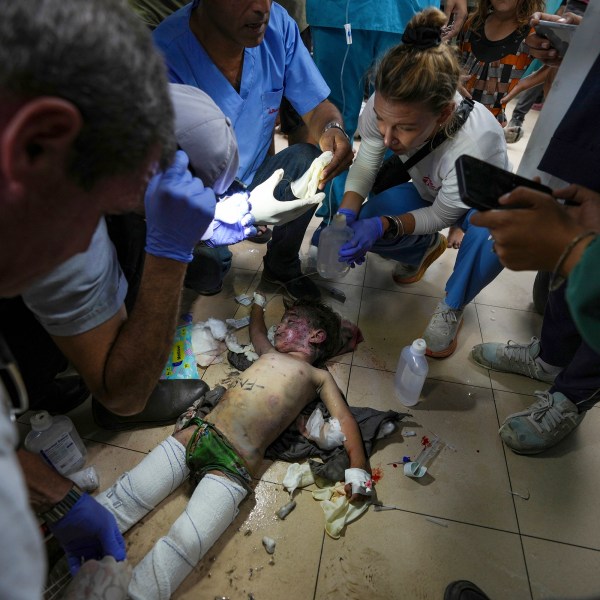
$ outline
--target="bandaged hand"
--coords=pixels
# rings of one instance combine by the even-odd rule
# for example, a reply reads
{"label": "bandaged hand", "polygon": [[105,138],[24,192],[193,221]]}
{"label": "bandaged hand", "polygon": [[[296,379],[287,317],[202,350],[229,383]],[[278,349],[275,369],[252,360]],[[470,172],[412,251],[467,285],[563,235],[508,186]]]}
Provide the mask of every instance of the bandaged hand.
{"label": "bandaged hand", "polygon": [[345,470],[345,487],[346,495],[352,500],[357,500],[361,496],[365,498],[369,498],[372,496],[373,488],[373,483],[371,474],[364,470],[359,468],[350,468]]}
{"label": "bandaged hand", "polygon": [[341,260],[351,265],[356,264],[361,264],[364,260],[366,254],[372,247],[375,242],[383,236],[383,225],[380,217],[370,217],[372,218],[360,219],[349,225],[354,232],[353,238],[341,247],[339,254]]}
{"label": "bandaged hand", "polygon": [[85,492],[75,503],[66,515],[55,523],[49,523],[48,527],[66,553],[70,571],[73,576],[80,569],[82,562],[92,559],[100,559],[106,556],[112,556],[118,561],[124,560],[126,556],[124,539],[119,531],[115,518],[107,509]]}
{"label": "bandaged hand", "polygon": [[270,178],[256,187],[250,194],[251,212],[255,219],[255,224],[274,225],[281,225],[294,220],[302,215],[309,210],[322,202],[325,196],[324,193],[318,193],[310,197],[296,200],[282,201],[276,199],[273,194],[275,188],[280,182],[283,177],[284,171],[281,169],[277,169]]}
{"label": "bandaged hand", "polygon": [[214,219],[202,239],[210,247],[221,246],[238,243],[248,237],[256,234],[256,229],[253,225],[254,221],[254,217],[250,211],[250,204],[248,200],[248,192],[244,191],[240,191],[217,202],[215,209]]}
{"label": "bandaged hand", "polygon": [[266,300],[265,296],[257,292],[254,292],[253,301],[253,303],[259,306],[264,309],[266,305]]}
{"label": "bandaged hand", "polygon": [[154,176],[148,185],[145,196],[145,211],[147,227],[146,240],[146,252],[155,256],[190,263],[193,257],[192,251],[212,222],[215,209],[215,196],[211,189],[205,188],[200,180],[192,176],[187,168],[189,161],[187,155],[182,151],[178,151],[172,164],[164,173]]}

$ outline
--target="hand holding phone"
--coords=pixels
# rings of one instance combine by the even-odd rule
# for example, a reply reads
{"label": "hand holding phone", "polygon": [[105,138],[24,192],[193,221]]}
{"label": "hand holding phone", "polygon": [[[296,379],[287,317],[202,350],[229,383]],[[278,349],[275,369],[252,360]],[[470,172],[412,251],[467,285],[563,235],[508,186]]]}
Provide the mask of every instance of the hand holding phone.
{"label": "hand holding phone", "polygon": [[505,209],[520,208],[520,205],[500,205],[497,200],[502,196],[520,186],[527,187],[546,194],[552,195],[552,189],[537,182],[527,179],[484,161],[468,155],[461,155],[455,162],[457,172],[459,192],[461,199],[466,205],[481,211],[493,209]]}
{"label": "hand holding phone", "polygon": [[534,27],[536,34],[549,40],[550,43],[557,52],[558,56],[563,58],[568,48],[573,34],[577,28],[577,25],[553,21],[540,20]]}

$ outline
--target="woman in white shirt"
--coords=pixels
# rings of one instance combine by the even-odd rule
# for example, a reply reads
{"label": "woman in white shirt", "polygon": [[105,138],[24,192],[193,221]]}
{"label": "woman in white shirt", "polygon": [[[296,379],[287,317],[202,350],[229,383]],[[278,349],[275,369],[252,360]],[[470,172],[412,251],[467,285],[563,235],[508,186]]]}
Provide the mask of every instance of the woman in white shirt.
{"label": "woman in white shirt", "polygon": [[[434,7],[413,16],[403,36],[403,43],[387,52],[377,70],[374,93],[369,99],[359,121],[361,145],[348,175],[340,212],[345,214],[355,236],[340,250],[340,258],[352,264],[361,264],[368,250],[397,261],[393,277],[400,286],[419,281],[430,264],[443,253],[447,245],[446,238],[439,231],[457,223],[464,230],[465,236],[459,249],[453,273],[446,285],[446,298],[439,303],[424,333],[428,356],[447,357],[455,350],[464,307],[503,269],[493,252],[488,230],[469,225],[470,209],[460,201],[455,166],[456,157],[469,154],[506,169],[510,168],[502,129],[485,106],[476,103],[462,126],[458,109],[462,99],[457,90],[461,70],[453,49],[440,40],[446,16]],[[440,129],[448,133],[448,138],[408,170],[413,181],[392,187],[364,201],[371,189],[388,148],[405,162],[434,138]]]}

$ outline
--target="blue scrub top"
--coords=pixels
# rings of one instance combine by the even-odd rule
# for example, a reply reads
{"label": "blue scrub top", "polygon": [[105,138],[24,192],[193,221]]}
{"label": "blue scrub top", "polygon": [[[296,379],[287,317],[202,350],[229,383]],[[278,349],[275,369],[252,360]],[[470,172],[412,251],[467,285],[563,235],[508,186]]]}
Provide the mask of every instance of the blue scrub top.
{"label": "blue scrub top", "polygon": [[276,3],[272,4],[270,18],[263,42],[257,47],[245,49],[242,79],[239,94],[212,61],[188,26],[193,3],[175,12],[158,26],[153,33],[155,42],[165,57],[170,81],[195,86],[209,94],[233,124],[239,148],[240,164],[237,175],[245,184],[250,184],[256,171],[266,158],[272,139],[276,119],[283,95],[287,98],[300,115],[306,114],[329,96],[330,90],[314,63],[300,36],[297,26],[284,9]]}
{"label": "blue scrub top", "polygon": [[440,7],[440,0],[306,0],[306,13],[307,21],[310,26],[337,28],[343,28],[345,23],[350,22],[352,29],[398,33],[403,33],[407,24],[414,15],[430,6]]}

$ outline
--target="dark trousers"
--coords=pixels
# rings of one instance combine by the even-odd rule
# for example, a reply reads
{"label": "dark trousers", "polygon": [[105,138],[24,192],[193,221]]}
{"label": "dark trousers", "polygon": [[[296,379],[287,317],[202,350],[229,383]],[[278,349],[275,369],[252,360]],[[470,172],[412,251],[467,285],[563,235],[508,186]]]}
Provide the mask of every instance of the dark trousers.
{"label": "dark trousers", "polygon": [[550,292],[545,310],[541,336],[541,350],[540,357],[550,365],[563,367],[563,371],[556,378],[550,392],[558,391],[564,394],[569,400],[578,405],[580,411],[586,410],[592,407],[600,398],[600,357],[581,337],[571,316],[565,296],[565,284],[557,290]]}

